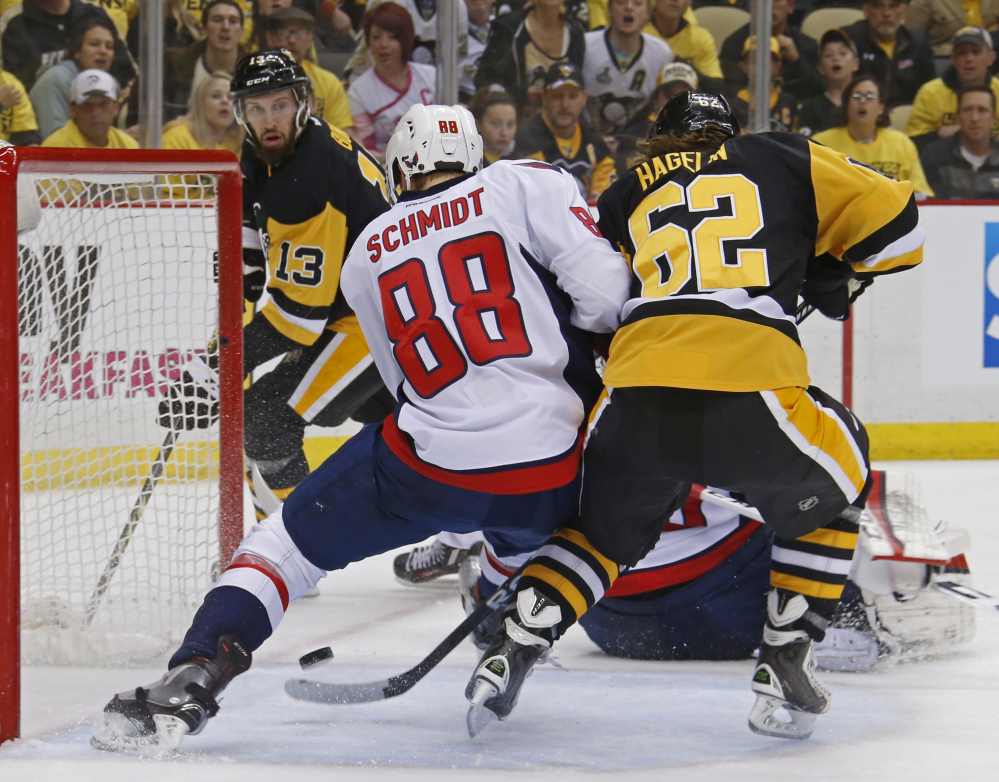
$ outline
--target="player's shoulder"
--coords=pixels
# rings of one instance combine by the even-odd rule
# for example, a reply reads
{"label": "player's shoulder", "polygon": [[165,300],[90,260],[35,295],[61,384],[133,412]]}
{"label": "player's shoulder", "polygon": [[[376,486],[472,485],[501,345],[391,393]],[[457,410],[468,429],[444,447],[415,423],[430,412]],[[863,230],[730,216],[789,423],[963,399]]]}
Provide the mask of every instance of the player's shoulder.
{"label": "player's shoulder", "polygon": [[569,175],[561,168],[542,161],[530,159],[515,160],[511,159],[498,161],[481,170],[476,176],[480,178],[483,183],[493,183],[503,186],[520,186],[532,188],[529,192],[534,193],[538,188],[555,187],[557,183],[563,183]]}
{"label": "player's shoulder", "polygon": [[754,165],[768,165],[773,157],[783,158],[787,155],[808,158],[810,146],[815,142],[801,134],[781,131],[767,132],[743,135],[725,142],[721,149],[722,159],[734,158],[743,164]]}
{"label": "player's shoulder", "polygon": [[584,35],[584,39],[586,48],[586,54],[589,56],[597,51],[591,52],[591,47],[603,46],[606,29],[599,29],[586,32]]}
{"label": "player's shoulder", "polygon": [[301,163],[314,168],[316,173],[329,172],[334,175],[350,175],[357,170],[359,156],[368,159],[377,166],[372,157],[344,131],[327,123],[319,117],[310,116],[303,134],[302,142],[296,152],[296,157],[301,156]]}

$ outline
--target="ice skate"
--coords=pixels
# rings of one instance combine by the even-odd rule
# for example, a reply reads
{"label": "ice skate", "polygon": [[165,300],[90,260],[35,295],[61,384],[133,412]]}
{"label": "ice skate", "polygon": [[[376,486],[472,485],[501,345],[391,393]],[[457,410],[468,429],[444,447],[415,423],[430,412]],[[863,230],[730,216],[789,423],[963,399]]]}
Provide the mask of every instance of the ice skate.
{"label": "ice skate", "polygon": [[[772,589],[768,599],[768,618],[758,660],[752,681],[752,688],[758,695],[749,718],[749,727],[753,732],[773,737],[793,739],[806,739],[812,734],[817,716],[829,711],[831,695],[813,676],[812,636],[802,628],[809,623],[808,603],[804,596],[778,589]],[[779,709],[788,714],[786,720],[778,716]]]}
{"label": "ice skate", "polygon": [[451,547],[436,539],[430,545],[418,547],[407,553],[398,555],[395,559],[393,565],[396,580],[403,585],[427,588],[440,588],[452,585],[454,581],[439,583],[438,579],[445,576],[458,574],[461,564],[470,555],[468,550]]}
{"label": "ice skate", "polygon": [[[481,573],[479,558],[473,551],[462,562],[459,571],[459,591],[466,616],[470,614],[480,607],[483,601],[480,595],[479,588]],[[485,651],[494,645],[503,635],[503,611],[497,610],[491,614],[475,628],[470,636],[472,642],[480,651]]]}
{"label": "ice skate", "polygon": [[559,607],[531,588],[518,594],[516,609],[507,613],[502,630],[495,643],[485,651],[466,688],[465,694],[470,703],[467,719],[467,725],[470,736],[474,737],[493,721],[506,719],[516,705],[521,688],[537,662],[552,648],[554,626],[562,619]]}
{"label": "ice skate", "polygon": [[177,749],[184,735],[196,735],[219,710],[217,697],[234,677],[250,667],[252,656],[234,636],[224,636],[219,641],[217,653],[213,660],[197,657],[170,670],[158,681],[146,687],[115,695],[104,710],[103,721],[90,739],[93,747],[104,750],[161,754]]}

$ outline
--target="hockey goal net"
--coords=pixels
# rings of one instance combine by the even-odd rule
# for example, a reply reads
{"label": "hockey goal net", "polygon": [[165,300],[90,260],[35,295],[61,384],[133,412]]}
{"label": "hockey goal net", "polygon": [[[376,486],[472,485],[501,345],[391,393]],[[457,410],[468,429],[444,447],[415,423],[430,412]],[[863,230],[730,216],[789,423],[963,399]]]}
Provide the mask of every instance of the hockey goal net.
{"label": "hockey goal net", "polygon": [[[229,153],[0,148],[0,294],[7,299],[0,307],[0,511],[0,741],[18,735],[20,664],[126,665],[153,661],[177,644],[217,571],[226,564],[242,535],[242,377],[241,206],[238,162]],[[176,432],[158,425],[158,408],[169,387],[195,355],[220,368],[220,417],[203,428]],[[18,234],[15,191],[29,176],[41,213],[36,226]]]}

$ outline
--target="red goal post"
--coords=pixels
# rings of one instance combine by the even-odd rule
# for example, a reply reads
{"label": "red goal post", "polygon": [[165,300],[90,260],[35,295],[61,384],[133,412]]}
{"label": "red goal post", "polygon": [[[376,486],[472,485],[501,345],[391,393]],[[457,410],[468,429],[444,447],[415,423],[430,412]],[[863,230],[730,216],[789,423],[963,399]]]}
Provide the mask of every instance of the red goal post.
{"label": "red goal post", "polygon": [[[35,325],[24,327],[19,319],[19,306],[23,309],[27,286],[18,278],[23,265],[17,227],[17,176],[31,175],[37,180],[86,181],[92,189],[103,187],[104,200],[58,203],[52,198],[42,204],[52,211],[43,222],[57,233],[62,219],[73,217],[82,228],[103,219],[105,232],[122,231],[116,246],[128,246],[124,264],[131,258],[148,259],[149,268],[163,267],[164,251],[154,243],[160,235],[177,243],[168,253],[175,265],[199,263],[217,251],[217,273],[207,272],[200,288],[218,299],[202,307],[217,333],[220,372],[220,419],[209,438],[213,449],[209,466],[193,462],[174,468],[212,476],[212,526],[217,508],[218,527],[210,532],[213,552],[204,555],[205,544],[199,541],[201,557],[210,556],[214,567],[227,564],[243,535],[241,174],[236,158],[226,151],[84,150],[84,149],[0,147],[0,743],[20,735],[21,591],[21,541],[22,509],[29,498],[32,508],[42,502],[40,495],[57,495],[62,504],[51,508],[74,508],[65,504],[68,497],[78,504],[76,510],[86,501],[86,491],[103,492],[103,497],[113,490],[131,498],[127,506],[133,505],[144,470],[150,471],[147,455],[144,465],[123,463],[141,451],[145,455],[156,448],[146,441],[100,449],[87,442],[86,432],[106,426],[116,407],[136,406],[136,400],[142,401],[141,421],[156,429],[154,411],[170,379],[179,375],[182,358],[160,356],[159,375],[155,366],[141,376],[150,378],[138,390],[123,380],[133,359],[128,352],[99,352],[102,347],[83,356],[107,356],[107,365],[96,383],[88,376],[86,393],[78,393],[77,364],[84,363],[79,351],[79,332],[69,350],[60,344],[57,355],[57,340],[52,341],[52,372],[59,371],[59,383],[71,378],[72,394],[64,391],[50,404],[53,418],[82,399],[76,408],[92,407],[95,412],[85,414],[98,420],[73,423],[66,437],[83,441],[74,443],[76,456],[66,456],[68,449],[37,452],[61,455],[63,465],[44,465],[44,471],[34,463],[25,468],[19,412],[26,394],[41,401],[46,396],[44,386],[41,393],[23,391],[28,373],[21,342],[25,328],[37,334]],[[155,302],[159,289],[164,288],[154,277],[140,278],[132,290],[129,274],[123,274],[118,318],[105,324],[105,335],[115,328],[126,343],[134,322],[143,321],[142,301]],[[66,274],[62,247],[43,258],[35,293],[39,306],[56,298],[51,257],[58,255],[58,273]],[[82,486],[99,488],[81,489],[74,494],[73,484],[57,482],[53,472],[65,468],[66,459],[75,460],[68,469],[84,475]],[[163,520],[161,537],[165,541],[187,522],[172,518],[172,506],[158,513]],[[151,602],[188,612],[193,601],[174,599],[169,586]],[[63,295],[59,317],[48,315],[49,321],[77,314],[81,307],[75,293]],[[188,296],[158,297],[172,300],[179,328],[190,328],[184,307],[188,306]],[[92,535],[85,527],[83,537],[100,539],[93,558],[106,561],[113,550],[106,543],[107,533]],[[186,181],[180,175],[197,175],[198,188],[185,191],[194,196],[185,200],[170,183]],[[81,270],[89,271],[88,285],[105,271],[97,271],[96,253],[92,269],[86,269],[85,247],[78,248],[76,260]],[[85,318],[88,305],[92,322],[104,315],[97,310],[115,310],[106,304],[110,294],[92,304],[81,305]],[[56,533],[76,522],[79,512],[56,512]],[[116,509],[106,512],[107,522],[120,531],[130,517]],[[195,253],[185,225],[208,226],[198,237]],[[22,488],[26,468],[46,476]],[[101,463],[80,467],[87,453],[98,454]],[[47,578],[58,582],[70,567],[60,566]],[[182,566],[171,575],[189,581],[195,580]],[[76,588],[84,602],[91,595],[92,586]],[[149,351],[135,351],[149,370]],[[110,368],[112,356],[124,362],[125,369]],[[201,590],[207,576],[200,565],[197,575]],[[161,235],[143,225],[164,225]],[[144,554],[144,562],[155,562],[156,552]],[[135,181],[151,184],[146,188],[122,184]],[[104,478],[109,463],[115,477]],[[103,389],[127,389],[117,395]],[[119,602],[142,603],[133,597]],[[179,544],[193,550],[186,538]],[[207,344],[211,334],[206,334],[200,344]],[[80,583],[93,581],[88,573]],[[187,433],[179,433],[182,446]],[[145,222],[129,218],[142,215]],[[177,279],[182,292],[185,280]],[[163,576],[158,583],[171,584]],[[88,364],[85,371],[98,372]]]}

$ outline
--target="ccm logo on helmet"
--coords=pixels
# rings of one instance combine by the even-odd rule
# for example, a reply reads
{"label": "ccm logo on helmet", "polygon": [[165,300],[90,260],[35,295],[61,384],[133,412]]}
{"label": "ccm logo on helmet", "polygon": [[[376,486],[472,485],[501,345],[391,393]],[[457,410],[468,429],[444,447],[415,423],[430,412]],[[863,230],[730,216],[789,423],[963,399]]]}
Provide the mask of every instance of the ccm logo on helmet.
{"label": "ccm logo on helmet", "polygon": [[439,120],[439,133],[447,133],[458,134],[458,125],[456,121],[451,121]]}

